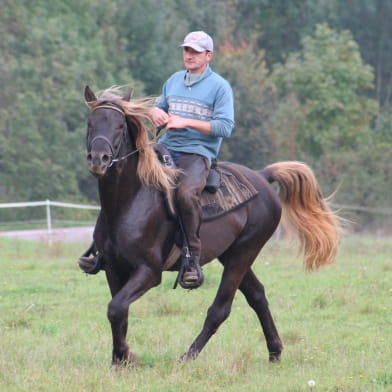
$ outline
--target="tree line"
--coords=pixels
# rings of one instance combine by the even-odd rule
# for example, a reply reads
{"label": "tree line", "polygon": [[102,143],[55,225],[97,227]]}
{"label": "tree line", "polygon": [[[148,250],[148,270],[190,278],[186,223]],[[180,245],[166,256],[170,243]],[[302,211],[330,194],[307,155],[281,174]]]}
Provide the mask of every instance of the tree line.
{"label": "tree line", "polygon": [[[387,0],[220,0],[214,1],[142,0],[1,0],[0,5],[0,28],[2,39],[0,43],[0,202],[41,200],[45,199],[90,202],[97,201],[95,181],[86,171],[84,139],[88,110],[83,101],[83,88],[88,83],[95,91],[114,85],[133,86],[136,96],[159,95],[162,84],[170,74],[182,67],[181,52],[178,46],[187,32],[203,29],[214,37],[215,55],[211,65],[231,83],[235,96],[236,126],[232,137],[223,144],[220,160],[232,160],[257,169],[279,160],[303,160],[314,169],[326,195],[338,190],[333,202],[364,207],[390,208],[392,204],[391,188],[392,178],[391,150],[392,144],[392,40],[392,3]],[[386,223],[388,216],[361,214],[362,223]]]}

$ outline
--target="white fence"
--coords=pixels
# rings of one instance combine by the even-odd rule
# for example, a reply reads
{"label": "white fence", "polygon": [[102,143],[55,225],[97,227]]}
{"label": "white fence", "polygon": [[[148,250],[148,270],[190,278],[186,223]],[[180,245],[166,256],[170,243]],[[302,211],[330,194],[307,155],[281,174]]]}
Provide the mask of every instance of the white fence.
{"label": "white fence", "polygon": [[46,223],[48,232],[50,233],[52,229],[52,218],[51,207],[54,206],[61,207],[79,209],[83,209],[98,210],[101,208],[97,206],[64,203],[47,200],[43,201],[34,202],[14,203],[0,203],[0,208],[14,208],[29,207],[46,206]]}
{"label": "white fence", "polygon": [[[92,210],[100,210],[100,206],[86,205],[66,203],[46,200],[44,201],[33,202],[15,203],[0,203],[0,208],[14,208],[29,207],[46,206],[46,223],[47,231],[50,233],[52,229],[52,216],[51,207],[61,207],[77,209]],[[344,210],[363,212],[374,213],[384,215],[392,215],[392,208],[379,208],[365,207],[335,204],[331,204],[332,207],[337,209]]]}

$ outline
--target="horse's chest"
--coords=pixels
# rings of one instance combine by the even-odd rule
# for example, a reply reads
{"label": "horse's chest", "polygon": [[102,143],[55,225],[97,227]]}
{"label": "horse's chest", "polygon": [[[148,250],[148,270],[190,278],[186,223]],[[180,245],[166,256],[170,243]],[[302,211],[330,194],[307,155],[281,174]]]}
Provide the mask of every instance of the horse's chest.
{"label": "horse's chest", "polygon": [[111,239],[107,242],[109,252],[116,258],[135,258],[142,259],[150,258],[152,254],[157,253],[161,246],[165,238],[164,231],[164,224],[162,218],[156,218],[152,219],[147,216],[137,219],[134,217],[130,219],[120,219],[116,225],[106,237]]}
{"label": "horse's chest", "polygon": [[160,262],[159,258],[161,257],[163,244],[167,241],[168,235],[172,226],[171,221],[167,218],[165,209],[163,208],[157,193],[145,190],[138,192],[136,196],[128,203],[123,206],[113,214],[104,214],[101,225],[102,230],[100,237],[105,256],[116,260],[116,263],[127,263],[136,264],[142,261],[155,263]]}

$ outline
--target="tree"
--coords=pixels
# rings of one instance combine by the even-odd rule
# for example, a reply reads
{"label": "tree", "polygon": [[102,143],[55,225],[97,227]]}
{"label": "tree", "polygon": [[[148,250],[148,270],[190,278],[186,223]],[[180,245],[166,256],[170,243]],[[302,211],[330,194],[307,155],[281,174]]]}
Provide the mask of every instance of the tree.
{"label": "tree", "polygon": [[240,40],[252,33],[259,32],[258,46],[266,51],[266,59],[269,69],[276,63],[286,61],[287,57],[291,52],[300,50],[302,38],[311,34],[317,24],[327,23],[336,30],[350,30],[355,40],[359,44],[362,57],[366,63],[372,65],[375,71],[375,89],[370,93],[376,98],[383,110],[388,110],[391,104],[392,94],[392,42],[390,38],[392,34],[392,25],[390,21],[392,17],[392,2],[388,0],[352,0],[348,1],[334,0],[251,0],[243,1],[231,1],[230,7],[236,19],[234,36]]}
{"label": "tree", "polygon": [[301,39],[306,35],[310,34],[316,24],[324,21],[326,16],[334,9],[333,5],[335,0],[251,0],[243,1],[233,1],[231,6],[236,22],[234,32],[235,38],[242,40],[250,34],[258,33],[258,48],[266,50],[266,59],[267,65],[270,69],[276,63],[284,62],[289,54],[294,51],[300,50],[301,46]]}
{"label": "tree", "polygon": [[[391,166],[387,156],[390,152],[392,134],[390,130],[391,116],[382,116],[377,127],[371,128],[372,121],[378,113],[376,101],[366,96],[365,92],[372,87],[373,74],[370,66],[363,64],[357,45],[348,31],[339,33],[324,25],[318,25],[314,36],[303,38],[303,51],[291,54],[285,64],[277,67],[269,81],[277,91],[277,111],[270,130],[275,152],[284,151],[286,159],[302,159],[314,167],[325,192],[331,193],[337,190],[335,201],[342,204],[349,204],[365,207],[387,207],[392,202],[390,194],[387,189],[391,181]],[[353,218],[358,223],[370,223],[376,217],[357,213]]]}
{"label": "tree", "polygon": [[135,78],[142,81],[145,86],[147,94],[158,95],[165,80],[174,72],[183,66],[179,45],[187,33],[194,30],[204,30],[213,36],[216,45],[219,41],[220,35],[224,28],[226,20],[225,1],[219,0],[212,2],[208,0],[189,0],[185,2],[177,0],[162,0],[158,7],[155,0],[119,0],[119,11],[116,17],[118,24],[118,32],[124,45],[122,52],[127,61],[127,65]]}
{"label": "tree", "polygon": [[216,59],[213,65],[230,83],[233,89],[235,102],[235,128],[231,137],[224,142],[222,146],[221,159],[232,160],[259,169],[270,161],[270,141],[266,130],[268,123],[268,116],[271,111],[270,105],[271,101],[270,97],[271,93],[266,86],[267,70],[264,58],[264,52],[256,48],[256,37],[252,37],[235,48],[228,39],[219,48]]}
{"label": "tree", "polygon": [[329,186],[329,190],[337,189],[335,200],[341,204],[363,207],[364,210],[345,211],[345,217],[349,219],[354,230],[361,230],[365,227],[373,231],[376,227],[392,230],[390,215],[382,212],[390,210],[392,203],[392,196],[390,190],[392,179],[391,147],[392,143],[392,115],[386,112],[380,116],[378,127],[368,128],[356,141],[352,148],[343,154],[339,151],[332,151],[321,162],[319,173],[321,181]]}
{"label": "tree", "polygon": [[85,83],[103,88],[116,83],[132,83],[142,87],[141,83],[133,83],[122,56],[113,55],[118,44],[116,31],[110,23],[117,9],[108,0],[102,18],[96,20],[90,17],[94,2],[64,1],[34,1],[16,0],[7,4],[6,11],[1,23],[2,39],[0,61],[0,79],[3,83],[1,103],[0,136],[2,144],[0,152],[0,165],[1,173],[0,200],[34,200],[46,198],[65,198],[69,200],[81,198],[80,185],[87,195],[91,195],[92,181],[84,180],[88,175],[84,167],[83,139],[87,110],[82,98],[82,93]]}
{"label": "tree", "polygon": [[[363,92],[373,87],[373,75],[371,66],[363,64],[357,45],[348,31],[339,33],[324,25],[318,25],[313,37],[309,36],[303,39],[303,51],[291,54],[284,65],[277,66],[271,79],[275,86],[282,105],[278,112],[279,116],[291,107],[304,116],[298,126],[295,139],[300,151],[313,161],[317,161],[329,152],[338,150],[342,152],[349,150],[358,137],[368,129],[370,122],[377,111],[377,106],[375,101],[365,96]],[[288,100],[297,100],[295,105],[287,105]],[[287,114],[292,115],[296,118],[297,114],[289,110]],[[287,130],[280,129],[276,132],[287,132]],[[292,136],[287,140],[293,140]]]}
{"label": "tree", "polygon": [[390,38],[392,35],[392,25],[390,22],[392,18],[392,2],[388,0],[360,0],[345,2],[334,0],[335,6],[335,12],[329,15],[325,18],[333,27],[349,29],[360,46],[360,51],[365,62],[373,66],[376,80],[374,94],[382,109],[388,112],[392,101],[392,42]]}

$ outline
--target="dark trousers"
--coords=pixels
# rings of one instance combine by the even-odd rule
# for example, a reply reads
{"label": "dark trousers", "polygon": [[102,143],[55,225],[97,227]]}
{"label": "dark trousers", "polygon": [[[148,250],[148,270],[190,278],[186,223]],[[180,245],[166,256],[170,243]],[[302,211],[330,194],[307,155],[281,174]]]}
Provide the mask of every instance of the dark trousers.
{"label": "dark trousers", "polygon": [[182,218],[186,234],[188,238],[191,255],[196,259],[200,259],[201,245],[199,234],[202,218],[201,201],[200,203],[201,194],[206,185],[206,181],[209,169],[209,163],[207,158],[196,154],[189,154],[185,153],[180,156],[178,165],[183,171],[179,179],[179,185],[176,192],[177,207]]}

